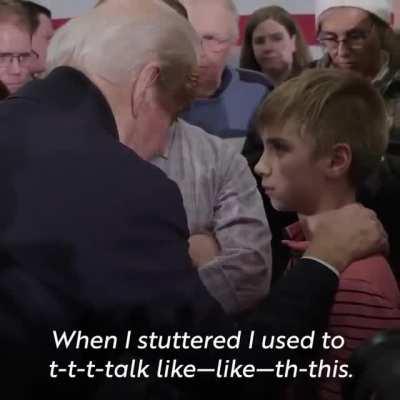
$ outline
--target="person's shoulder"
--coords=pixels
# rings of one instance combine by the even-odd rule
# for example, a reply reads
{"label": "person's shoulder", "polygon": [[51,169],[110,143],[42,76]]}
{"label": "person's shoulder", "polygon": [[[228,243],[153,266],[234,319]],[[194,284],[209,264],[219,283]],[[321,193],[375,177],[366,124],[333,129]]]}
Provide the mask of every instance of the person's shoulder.
{"label": "person's shoulder", "polygon": [[341,279],[344,280],[358,279],[367,281],[372,280],[378,275],[385,276],[390,273],[390,267],[385,257],[381,254],[377,254],[353,262],[341,275]]}
{"label": "person's shoulder", "polygon": [[186,143],[193,151],[193,155],[196,156],[200,154],[208,154],[209,156],[213,155],[217,157],[219,153],[230,146],[226,146],[226,144],[223,139],[209,133],[200,127],[189,123],[184,120],[179,118],[175,124],[176,134],[180,140]]}
{"label": "person's shoulder", "polygon": [[121,159],[124,158],[126,163],[126,177],[130,176],[136,180],[141,180],[140,189],[147,189],[150,193],[157,187],[166,189],[175,190],[176,186],[174,182],[168,178],[164,172],[159,168],[138,156],[135,152],[128,148],[122,147],[122,150],[115,153],[116,157]]}
{"label": "person's shoulder", "polygon": [[224,165],[227,167],[232,164],[243,163],[243,162],[247,165],[242,155],[238,153],[237,149],[229,142],[209,133],[200,127],[193,125],[179,118],[176,124],[177,134],[181,136],[181,140],[186,141],[188,146],[192,149],[193,156],[204,157],[213,162]]}
{"label": "person's shoulder", "polygon": [[387,76],[383,81],[383,83],[378,87],[380,90],[383,96],[386,100],[393,100],[396,102],[398,102],[400,98],[400,68],[396,68],[388,71]]}
{"label": "person's shoulder", "polygon": [[273,90],[273,84],[264,74],[260,72],[242,68],[237,67],[235,68],[230,67],[234,74],[236,74],[238,82],[257,85],[264,87],[269,91]]}
{"label": "person's shoulder", "polygon": [[353,262],[341,275],[339,286],[339,291],[351,291],[363,293],[367,296],[380,296],[384,299],[388,300],[399,305],[400,297],[399,288],[390,266],[386,258],[381,254],[378,254]]}

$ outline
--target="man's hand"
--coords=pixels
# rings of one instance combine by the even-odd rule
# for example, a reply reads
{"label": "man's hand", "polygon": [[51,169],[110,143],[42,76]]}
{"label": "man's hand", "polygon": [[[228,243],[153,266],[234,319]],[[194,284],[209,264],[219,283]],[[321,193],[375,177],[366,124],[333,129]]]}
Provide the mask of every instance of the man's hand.
{"label": "man's hand", "polygon": [[189,253],[192,259],[193,263],[196,267],[200,267],[208,263],[218,256],[220,250],[217,242],[215,238],[208,234],[194,234],[189,239]]}
{"label": "man's hand", "polygon": [[336,268],[339,272],[343,272],[353,261],[378,253],[388,253],[389,249],[388,241],[386,232],[373,211],[369,210],[358,204],[353,204],[337,210],[331,211],[303,219],[301,223],[307,238],[311,241],[307,251],[304,255],[321,259]]}

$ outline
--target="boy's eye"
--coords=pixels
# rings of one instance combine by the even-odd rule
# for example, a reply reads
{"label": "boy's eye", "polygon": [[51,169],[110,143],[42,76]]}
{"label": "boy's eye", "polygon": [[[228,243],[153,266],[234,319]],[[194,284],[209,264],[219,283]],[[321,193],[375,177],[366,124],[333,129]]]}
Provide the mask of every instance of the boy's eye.
{"label": "boy's eye", "polygon": [[288,145],[282,142],[278,141],[274,142],[267,143],[267,147],[276,152],[283,153],[283,152],[287,152],[289,149]]}

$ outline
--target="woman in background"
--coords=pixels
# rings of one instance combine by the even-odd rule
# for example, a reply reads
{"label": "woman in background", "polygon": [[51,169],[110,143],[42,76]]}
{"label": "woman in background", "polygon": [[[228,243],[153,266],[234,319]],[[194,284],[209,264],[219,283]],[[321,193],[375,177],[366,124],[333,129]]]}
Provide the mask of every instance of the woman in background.
{"label": "woman in background", "polygon": [[278,6],[271,6],[258,9],[251,16],[247,24],[244,41],[241,54],[240,67],[263,72],[272,82],[276,86],[291,77],[298,74],[311,62],[311,58],[309,50],[302,33],[297,24],[289,13],[284,9]]}

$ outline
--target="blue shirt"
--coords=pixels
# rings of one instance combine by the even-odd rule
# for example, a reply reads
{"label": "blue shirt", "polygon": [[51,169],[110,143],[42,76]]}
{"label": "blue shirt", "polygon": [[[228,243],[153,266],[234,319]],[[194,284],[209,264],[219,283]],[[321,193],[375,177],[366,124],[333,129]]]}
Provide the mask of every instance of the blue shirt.
{"label": "blue shirt", "polygon": [[190,108],[181,115],[183,119],[193,125],[199,126],[207,132],[225,139],[230,138],[242,138],[246,136],[250,122],[258,106],[265,96],[272,90],[272,86],[265,77],[265,76],[258,72],[227,66],[223,72],[221,84],[218,90],[212,97],[205,99],[198,99],[193,102]]}

